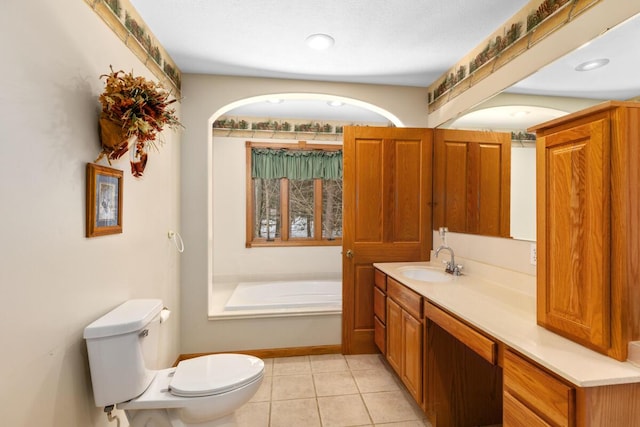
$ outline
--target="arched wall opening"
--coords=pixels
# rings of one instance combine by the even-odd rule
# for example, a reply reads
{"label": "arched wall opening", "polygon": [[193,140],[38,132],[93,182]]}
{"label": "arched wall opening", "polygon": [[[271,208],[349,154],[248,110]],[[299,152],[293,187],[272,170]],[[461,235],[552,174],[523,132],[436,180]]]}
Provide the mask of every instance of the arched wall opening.
{"label": "arched wall opening", "polygon": [[[283,248],[245,248],[244,206],[246,177],[237,184],[229,182],[224,175],[222,183],[230,189],[221,191],[235,192],[237,206],[226,205],[213,190],[213,159],[225,159],[234,174],[244,168],[245,156],[227,160],[217,152],[223,145],[216,134],[214,140],[212,125],[219,116],[230,111],[242,102],[248,103],[282,95],[291,98],[309,98],[310,94],[319,95],[325,100],[340,100],[366,106],[375,111],[379,108],[387,112],[381,126],[388,126],[390,122],[402,127],[425,127],[427,123],[426,88],[413,87],[336,83],[328,82],[187,74],[183,76],[182,109],[184,129],[181,141],[180,186],[181,192],[180,215],[180,230],[187,248],[180,258],[181,303],[181,347],[183,353],[229,351],[265,348],[337,344],[340,340],[340,324],[335,319],[337,335],[335,340],[307,333],[308,328],[296,332],[291,329],[290,319],[280,318],[262,319],[256,329],[247,324],[253,320],[225,320],[209,316],[210,289],[214,280],[226,280],[219,276],[225,271],[232,271],[224,264],[221,269],[217,267],[225,253],[231,251],[230,256],[242,260],[236,254],[246,255],[245,251],[251,251],[268,259],[274,257],[282,258]],[[217,209],[225,209],[233,213],[243,225],[233,238],[221,239],[217,231],[214,239],[212,223],[214,202]],[[318,246],[294,255],[296,262],[301,257],[322,260],[309,271],[322,270],[327,262],[341,267],[340,247],[334,245],[327,256]],[[264,330],[265,327],[286,330],[286,334],[264,334],[251,338],[245,335],[247,331]],[[235,144],[244,147],[243,140],[235,138]],[[229,233],[230,225],[221,233]],[[262,262],[269,269],[272,263]],[[246,265],[254,261],[248,259]],[[224,247],[216,246],[223,242]]]}
{"label": "arched wall opening", "polygon": [[345,104],[369,111],[378,115],[397,127],[405,127],[403,123],[396,115],[385,109],[373,104],[353,98],[319,93],[274,93],[272,94],[260,95],[241,99],[230,103],[217,110],[209,119],[209,129],[213,125],[214,121],[223,115],[237,108],[257,103],[265,103],[272,99],[289,100],[305,100],[334,101],[339,101]]}
{"label": "arched wall opening", "polygon": [[[250,342],[250,348],[264,348],[287,347],[297,345],[341,345],[341,311],[316,314],[289,313],[289,320],[285,322],[285,313],[279,312],[277,317],[265,313],[240,319],[233,313],[225,312],[224,306],[238,283],[244,282],[314,280],[341,280],[342,261],[341,246],[330,246],[246,248],[244,244],[246,228],[245,220],[246,202],[245,140],[257,138],[225,137],[214,135],[213,124],[220,117],[244,105],[261,103],[266,106],[269,99],[339,101],[367,109],[377,114],[381,126],[403,126],[402,122],[396,115],[379,107],[353,98],[319,94],[299,93],[274,93],[242,99],[222,106],[207,119],[208,151],[208,236],[209,318],[215,326],[217,333],[224,334],[225,345],[232,349],[238,349]],[[303,333],[308,324],[312,324],[315,332],[313,337]],[[264,324],[268,324],[272,333],[268,338],[262,333]],[[284,143],[296,142],[294,135],[291,140],[275,140]],[[328,141],[317,141],[324,144]]]}
{"label": "arched wall opening", "polygon": [[[381,127],[390,123],[396,126],[403,126],[402,121],[394,114],[378,106],[352,98],[325,94],[295,93],[271,93],[273,94],[254,96],[232,102],[220,108],[211,115],[207,121],[208,151],[207,168],[208,196],[208,276],[211,283],[215,283],[222,276],[237,276],[242,264],[242,269],[249,274],[278,274],[277,267],[283,257],[288,257],[303,263],[300,253],[308,253],[307,257],[316,257],[316,266],[321,264],[317,260],[324,260],[339,253],[339,247],[272,248],[264,249],[255,248],[249,249],[237,245],[239,241],[244,242],[246,227],[239,224],[244,221],[246,208],[244,168],[239,168],[238,163],[245,164],[240,152],[244,150],[244,140],[237,139],[230,144],[230,138],[214,137],[213,124],[218,118],[239,107],[255,103],[262,103],[267,105],[266,101],[275,98],[286,100],[299,99],[306,100],[339,101],[371,111],[379,116]],[[227,206],[236,213],[232,219],[227,211],[221,212],[221,206]],[[220,239],[228,241],[227,250],[221,251]],[[341,262],[330,263],[326,260],[325,264],[337,265],[333,272],[341,270]],[[224,228],[220,227],[220,219],[223,214],[227,222]],[[294,275],[299,274],[299,269],[290,268],[289,272]],[[280,142],[298,142],[293,135],[291,140],[283,140]],[[220,171],[224,168],[229,168],[226,173]],[[224,189],[219,185],[224,181]]]}

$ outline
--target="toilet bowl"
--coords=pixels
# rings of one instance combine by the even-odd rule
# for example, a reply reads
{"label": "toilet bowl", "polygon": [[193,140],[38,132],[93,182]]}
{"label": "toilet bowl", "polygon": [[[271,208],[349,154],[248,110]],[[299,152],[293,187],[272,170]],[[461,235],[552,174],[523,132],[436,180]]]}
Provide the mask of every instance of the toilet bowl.
{"label": "toilet bowl", "polygon": [[168,313],[159,299],[142,299],[127,301],[95,321],[85,328],[84,335],[87,345],[94,398],[97,407],[103,407],[106,413],[110,413],[114,406],[125,411],[131,427],[208,427],[233,426],[233,412],[251,399],[261,385],[264,374],[264,362],[256,357],[238,354],[218,354],[198,357],[181,361],[175,368],[157,369],[159,349],[160,323],[167,321]]}
{"label": "toilet bowl", "polygon": [[188,427],[192,425],[207,427],[230,425],[230,416],[253,396],[261,385],[264,375],[264,363],[258,358],[237,354],[218,354],[185,360],[179,363],[177,367],[158,371],[153,381],[143,394],[129,401],[117,405],[118,409],[124,409],[131,427]]}

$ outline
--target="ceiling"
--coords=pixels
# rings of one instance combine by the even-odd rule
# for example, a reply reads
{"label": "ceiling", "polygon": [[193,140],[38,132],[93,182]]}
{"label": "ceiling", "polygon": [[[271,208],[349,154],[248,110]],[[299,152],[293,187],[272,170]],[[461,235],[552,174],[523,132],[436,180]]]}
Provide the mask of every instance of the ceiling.
{"label": "ceiling", "polygon": [[[435,1],[419,0],[276,0],[131,0],[149,27],[174,60],[183,73],[194,73],[427,87],[522,8],[529,0],[487,0],[480,2],[460,0]],[[637,47],[640,36],[640,17],[618,28],[611,30],[599,39],[546,67],[508,90],[513,93],[605,99],[626,99],[640,95],[640,78],[627,71],[640,68],[640,52]],[[333,107],[326,105],[329,99],[303,100],[297,99],[275,104],[261,102],[235,109],[227,113],[242,116],[364,121],[387,123],[387,118],[356,105]],[[330,34],[336,42],[325,51],[314,50],[305,44],[305,38],[316,33]],[[575,72],[576,65],[595,58],[609,58],[607,67],[587,72]],[[541,122],[534,112],[527,117],[532,124]]]}

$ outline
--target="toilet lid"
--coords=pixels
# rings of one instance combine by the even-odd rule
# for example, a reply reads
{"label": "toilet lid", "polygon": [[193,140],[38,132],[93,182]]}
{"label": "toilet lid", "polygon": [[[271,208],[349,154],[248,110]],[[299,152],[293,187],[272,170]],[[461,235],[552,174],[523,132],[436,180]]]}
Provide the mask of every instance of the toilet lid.
{"label": "toilet lid", "polygon": [[188,397],[206,396],[223,393],[243,386],[252,382],[263,375],[264,369],[264,363],[261,359],[251,356],[236,354],[217,354],[215,355],[197,357],[179,362],[169,387],[172,394],[177,396]]}

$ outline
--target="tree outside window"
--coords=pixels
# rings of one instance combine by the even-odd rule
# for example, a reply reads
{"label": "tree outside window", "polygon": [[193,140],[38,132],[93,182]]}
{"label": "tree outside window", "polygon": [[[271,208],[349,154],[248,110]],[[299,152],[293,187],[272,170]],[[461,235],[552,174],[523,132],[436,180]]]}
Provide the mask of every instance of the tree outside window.
{"label": "tree outside window", "polygon": [[328,145],[260,144],[247,142],[247,247],[258,246],[279,246],[340,245],[342,234],[342,155],[341,146]]}

